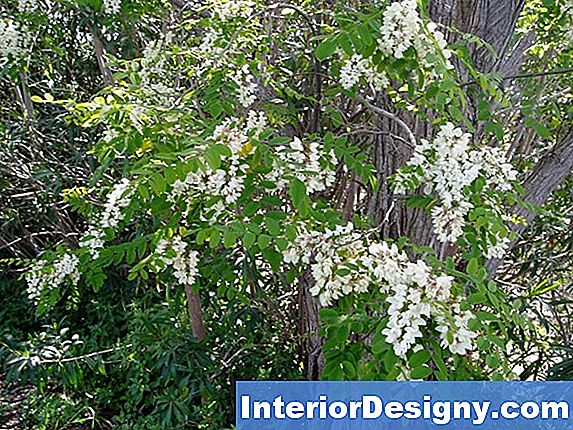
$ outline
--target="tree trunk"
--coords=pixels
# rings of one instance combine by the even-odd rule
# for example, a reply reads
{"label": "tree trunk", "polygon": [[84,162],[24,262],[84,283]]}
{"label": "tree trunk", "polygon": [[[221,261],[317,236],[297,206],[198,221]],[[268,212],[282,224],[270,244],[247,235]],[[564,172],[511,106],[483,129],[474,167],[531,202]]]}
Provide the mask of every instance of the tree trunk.
{"label": "tree trunk", "polygon": [[310,283],[309,281],[311,274],[307,273],[299,279],[300,284],[299,291],[299,330],[302,341],[301,348],[302,354],[302,359],[305,365],[308,380],[314,381],[320,379],[324,366],[324,358],[322,348],[323,340],[318,334],[320,327],[319,315],[318,314],[320,307],[318,302],[309,292]]}
{"label": "tree trunk", "polygon": [[193,291],[190,285],[186,284],[184,288],[186,296],[189,314],[190,321],[193,335],[198,341],[204,338],[206,334],[203,314],[201,306],[200,298],[199,294]]}

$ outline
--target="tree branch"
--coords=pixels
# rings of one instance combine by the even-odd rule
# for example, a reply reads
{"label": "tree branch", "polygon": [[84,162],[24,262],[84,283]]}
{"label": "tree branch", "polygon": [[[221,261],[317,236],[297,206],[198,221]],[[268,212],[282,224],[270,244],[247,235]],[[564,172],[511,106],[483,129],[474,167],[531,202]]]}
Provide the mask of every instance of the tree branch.
{"label": "tree branch", "polygon": [[356,99],[359,101],[370,110],[391,120],[397,123],[406,133],[411,144],[415,147],[417,143],[416,139],[412,131],[408,125],[400,118],[395,114],[379,107],[374,105],[367,100],[363,97],[357,94]]}
{"label": "tree branch", "polygon": [[[566,136],[559,142],[547,151],[528,176],[523,185],[526,191],[524,197],[524,201],[531,205],[539,207],[545,204],[552,194],[573,171],[573,129],[570,129]],[[513,209],[513,213],[519,217],[523,217],[527,221],[527,225],[521,224],[517,225],[511,224],[511,230],[521,235],[534,220],[536,213],[524,207],[519,206]],[[503,259],[492,259],[485,264],[490,273],[490,277],[493,277],[503,262]],[[510,250],[515,245],[515,241],[510,245]]]}

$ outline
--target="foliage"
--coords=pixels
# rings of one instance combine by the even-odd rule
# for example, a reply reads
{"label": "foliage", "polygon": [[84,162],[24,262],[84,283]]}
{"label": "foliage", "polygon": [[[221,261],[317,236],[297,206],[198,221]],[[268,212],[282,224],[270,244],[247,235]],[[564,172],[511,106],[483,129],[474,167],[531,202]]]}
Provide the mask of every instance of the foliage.
{"label": "foliage", "polygon": [[[0,176],[6,220],[0,249],[11,263],[0,284],[13,306],[0,312],[7,376],[37,387],[28,404],[28,419],[38,428],[65,428],[82,423],[112,428],[225,428],[232,422],[233,384],[237,379],[303,379],[316,356],[324,379],[369,379],[496,380],[541,376],[516,358],[543,353],[566,336],[542,311],[532,320],[532,305],[570,279],[570,271],[548,275],[551,255],[534,255],[532,268],[523,263],[530,253],[568,251],[570,243],[561,237],[551,249],[515,244],[530,212],[538,210],[528,200],[527,184],[544,147],[560,142],[570,129],[569,78],[553,77],[541,93],[535,80],[548,55],[554,67],[569,67],[571,48],[552,54],[563,30],[562,3],[533,0],[524,8],[512,45],[519,47],[533,21],[547,24],[528,49],[522,69],[533,73],[522,80],[480,70],[473,62],[480,55],[499,63],[487,41],[431,21],[429,2],[304,2],[267,4],[256,1],[191,2],[186,5],[149,1],[22,1],[8,6],[0,18],[0,62],[4,86],[19,95],[4,108],[2,131],[7,142],[0,155],[8,167]],[[528,233],[533,243],[554,238],[569,222],[558,215],[570,197],[570,182],[564,182]],[[506,258],[509,251],[521,269],[494,274],[492,261]],[[508,273],[516,284],[537,285],[525,291],[508,287]],[[553,300],[554,310],[570,304]]]}

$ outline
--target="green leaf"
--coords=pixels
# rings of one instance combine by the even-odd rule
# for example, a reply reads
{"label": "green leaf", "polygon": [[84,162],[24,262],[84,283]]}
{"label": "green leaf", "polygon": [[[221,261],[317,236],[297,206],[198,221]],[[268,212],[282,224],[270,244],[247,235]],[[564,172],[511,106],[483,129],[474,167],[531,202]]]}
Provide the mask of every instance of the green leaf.
{"label": "green leaf", "polygon": [[265,219],[265,224],[267,228],[267,231],[273,236],[277,236],[281,233],[281,229],[280,225],[277,220],[274,219],[268,216]]}
{"label": "green leaf", "polygon": [[422,350],[413,354],[410,358],[408,362],[409,362],[410,367],[415,368],[419,367],[424,364],[430,359],[431,355],[428,351],[424,350]]}
{"label": "green leaf", "polygon": [[336,50],[336,44],[334,40],[330,39],[325,39],[316,49],[316,56],[321,62],[333,55]]}
{"label": "green leaf", "polygon": [[154,174],[152,180],[151,185],[153,190],[157,195],[161,195],[165,192],[166,188],[166,184],[165,180],[162,175],[158,174]]}
{"label": "green leaf", "polygon": [[224,243],[225,248],[231,248],[236,245],[237,237],[238,237],[236,233],[232,231],[228,230],[224,233],[223,245]]}
{"label": "green leaf", "polygon": [[275,249],[267,247],[261,251],[264,257],[269,263],[270,264],[273,271],[277,272],[280,268],[280,266],[282,262],[282,254],[276,251]]}
{"label": "green leaf", "polygon": [[291,198],[293,206],[300,212],[302,216],[306,216],[308,213],[310,205],[308,196],[306,191],[306,187],[304,183],[297,179],[292,179],[289,185],[289,194]]}
{"label": "green leaf", "polygon": [[385,354],[384,359],[384,366],[387,372],[389,372],[396,367],[396,363],[398,362],[398,358],[395,353],[393,349],[391,349]]}
{"label": "green leaf", "polygon": [[426,366],[421,366],[413,369],[411,373],[411,378],[414,379],[424,379],[431,375],[433,371],[432,370],[432,369]]}
{"label": "green leaf", "polygon": [[532,118],[526,118],[525,123],[525,125],[531,128],[543,139],[551,139],[552,136],[550,131],[548,128],[538,121]]}
{"label": "green leaf", "polygon": [[498,318],[495,314],[485,311],[478,311],[477,314],[478,319],[484,321],[488,320],[492,321],[496,321],[499,319]]}
{"label": "green leaf", "polygon": [[262,234],[263,235],[259,235],[257,239],[257,243],[260,248],[263,249],[267,248],[270,244],[272,240],[272,237],[268,235]]}
{"label": "green leaf", "polygon": [[434,201],[434,199],[429,196],[417,195],[415,196],[409,197],[406,201],[406,205],[410,208],[419,208],[428,209],[433,205]]}
{"label": "green leaf", "polygon": [[356,370],[355,366],[349,361],[344,361],[342,364],[343,370],[346,375],[351,379],[355,378],[357,373]]}
{"label": "green leaf", "polygon": [[221,165],[220,155],[216,148],[211,148],[205,152],[205,158],[212,170],[217,170]]}
{"label": "green leaf", "polygon": [[466,270],[468,274],[472,275],[476,275],[478,271],[479,265],[479,263],[477,259],[476,258],[472,258],[469,262]]}
{"label": "green leaf", "polygon": [[209,245],[212,249],[217,247],[220,243],[221,239],[221,235],[219,231],[215,229],[213,229],[210,235],[209,241]]}
{"label": "green leaf", "polygon": [[256,235],[251,232],[247,232],[243,237],[242,240],[243,246],[248,249],[250,249],[253,245],[256,239]]}

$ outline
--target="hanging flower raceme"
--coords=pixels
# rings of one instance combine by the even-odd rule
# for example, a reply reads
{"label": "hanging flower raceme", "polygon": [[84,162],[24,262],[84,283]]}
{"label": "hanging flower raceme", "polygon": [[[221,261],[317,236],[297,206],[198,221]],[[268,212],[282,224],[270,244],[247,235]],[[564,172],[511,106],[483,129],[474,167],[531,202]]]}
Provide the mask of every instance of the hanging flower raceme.
{"label": "hanging flower raceme", "polygon": [[323,191],[333,184],[335,180],[335,168],[337,165],[337,159],[333,151],[325,151],[324,146],[318,142],[303,142],[300,138],[296,137],[287,144],[274,147],[276,158],[272,171],[268,174],[266,179],[276,184],[279,190],[284,188],[288,185],[289,177],[294,177],[304,183],[309,193]]}
{"label": "hanging flower raceme", "polygon": [[357,54],[355,54],[345,62],[340,72],[340,82],[343,88],[348,90],[354,87],[360,80],[362,78],[377,91],[380,91],[389,86],[389,80],[384,72],[379,72],[373,64],[371,59],[367,59]]}
{"label": "hanging flower raceme", "polygon": [[266,116],[261,112],[250,111],[246,119],[242,120],[235,118],[229,119],[217,126],[208,141],[228,149],[220,155],[221,165],[216,169],[203,157],[199,157],[201,167],[189,173],[184,180],[175,180],[169,198],[172,202],[180,198],[185,199],[187,208],[194,207],[194,202],[212,200],[218,196],[219,200],[211,204],[207,209],[209,216],[205,213],[201,214],[203,220],[221,220],[221,216],[225,213],[231,214],[233,205],[238,201],[244,189],[244,182],[249,166],[246,158],[255,152],[254,140],[260,135],[267,125]]}
{"label": "hanging flower raceme", "polygon": [[397,356],[404,358],[417,344],[424,335],[422,330],[428,330],[432,321],[438,324],[438,335],[443,345],[453,353],[464,354],[473,347],[471,340],[478,336],[468,328],[468,321],[474,317],[470,311],[462,311],[459,305],[460,299],[452,293],[453,277],[438,274],[422,260],[410,261],[407,255],[395,245],[389,245],[385,242],[372,242],[353,229],[352,223],[323,233],[304,231],[285,252],[284,261],[293,264],[300,263],[309,264],[315,283],[310,291],[325,306],[332,306],[337,299],[352,294],[363,294],[373,289],[383,294],[385,298],[380,314],[388,316],[388,323],[382,333],[393,347]]}
{"label": "hanging flower raceme", "polygon": [[24,53],[28,44],[28,38],[26,35],[26,28],[10,18],[0,18],[0,64],[6,63],[7,61],[20,58]]}
{"label": "hanging flower raceme", "polygon": [[117,184],[113,188],[104,206],[104,208],[98,219],[92,224],[84,236],[80,240],[80,247],[88,248],[88,251],[94,259],[99,258],[99,251],[104,245],[105,229],[115,229],[124,217],[123,211],[130,203],[134,190],[131,188],[129,180],[124,178]]}
{"label": "hanging flower raceme", "polygon": [[116,15],[120,12],[121,8],[121,0],[103,0],[102,11],[107,15]]}
{"label": "hanging flower raceme", "polygon": [[255,6],[255,2],[250,0],[217,0],[212,2],[213,11],[221,21],[226,21],[237,18],[247,18],[253,14],[253,9]]}
{"label": "hanging flower raceme", "polygon": [[78,269],[79,259],[75,254],[63,254],[63,255],[51,264],[49,264],[44,260],[40,260],[31,266],[25,276],[28,287],[27,289],[28,297],[33,303],[37,304],[43,294],[49,293],[49,291],[56,289],[63,285],[66,280],[71,281],[74,286],[78,282],[80,275]]}
{"label": "hanging flower raceme", "polygon": [[[470,145],[471,135],[449,123],[441,127],[434,141],[421,140],[408,163],[408,167],[399,171],[395,177],[394,188],[397,193],[405,193],[407,189],[413,189],[421,185],[424,193],[435,196],[437,201],[431,212],[435,234],[441,242],[454,242],[462,235],[468,213],[473,207],[468,196],[467,188],[480,177],[484,179],[485,188],[502,192],[510,190],[512,182],[516,179],[517,173],[505,159],[501,148],[472,149]],[[499,214],[503,214],[503,208],[494,208]],[[498,243],[509,243],[500,239]],[[495,253],[500,253],[499,248]]]}
{"label": "hanging flower raceme", "polygon": [[176,235],[169,239],[162,239],[158,244],[155,251],[155,255],[163,264],[173,269],[173,275],[181,285],[194,285],[198,270],[199,252],[190,249],[188,244],[180,235]]}
{"label": "hanging flower raceme", "polygon": [[255,78],[250,71],[248,65],[245,65],[236,71],[231,77],[236,86],[236,93],[239,103],[246,108],[250,107],[257,99],[257,94],[258,86]]}
{"label": "hanging flower raceme", "polygon": [[[448,70],[454,68],[450,61],[452,54],[448,47],[443,33],[439,31],[436,23],[430,22],[426,24],[419,14],[416,0],[393,1],[385,10],[383,14],[383,20],[380,30],[380,36],[377,43],[378,53],[382,58],[400,60],[409,55],[414,55],[423,70],[429,78],[440,78],[436,65],[437,60]],[[378,69],[377,65],[372,62],[375,55],[364,57],[359,54],[354,54],[343,63],[340,72],[340,85],[346,89],[351,89],[362,79],[376,91],[381,91],[389,87],[390,82],[386,73]]]}

